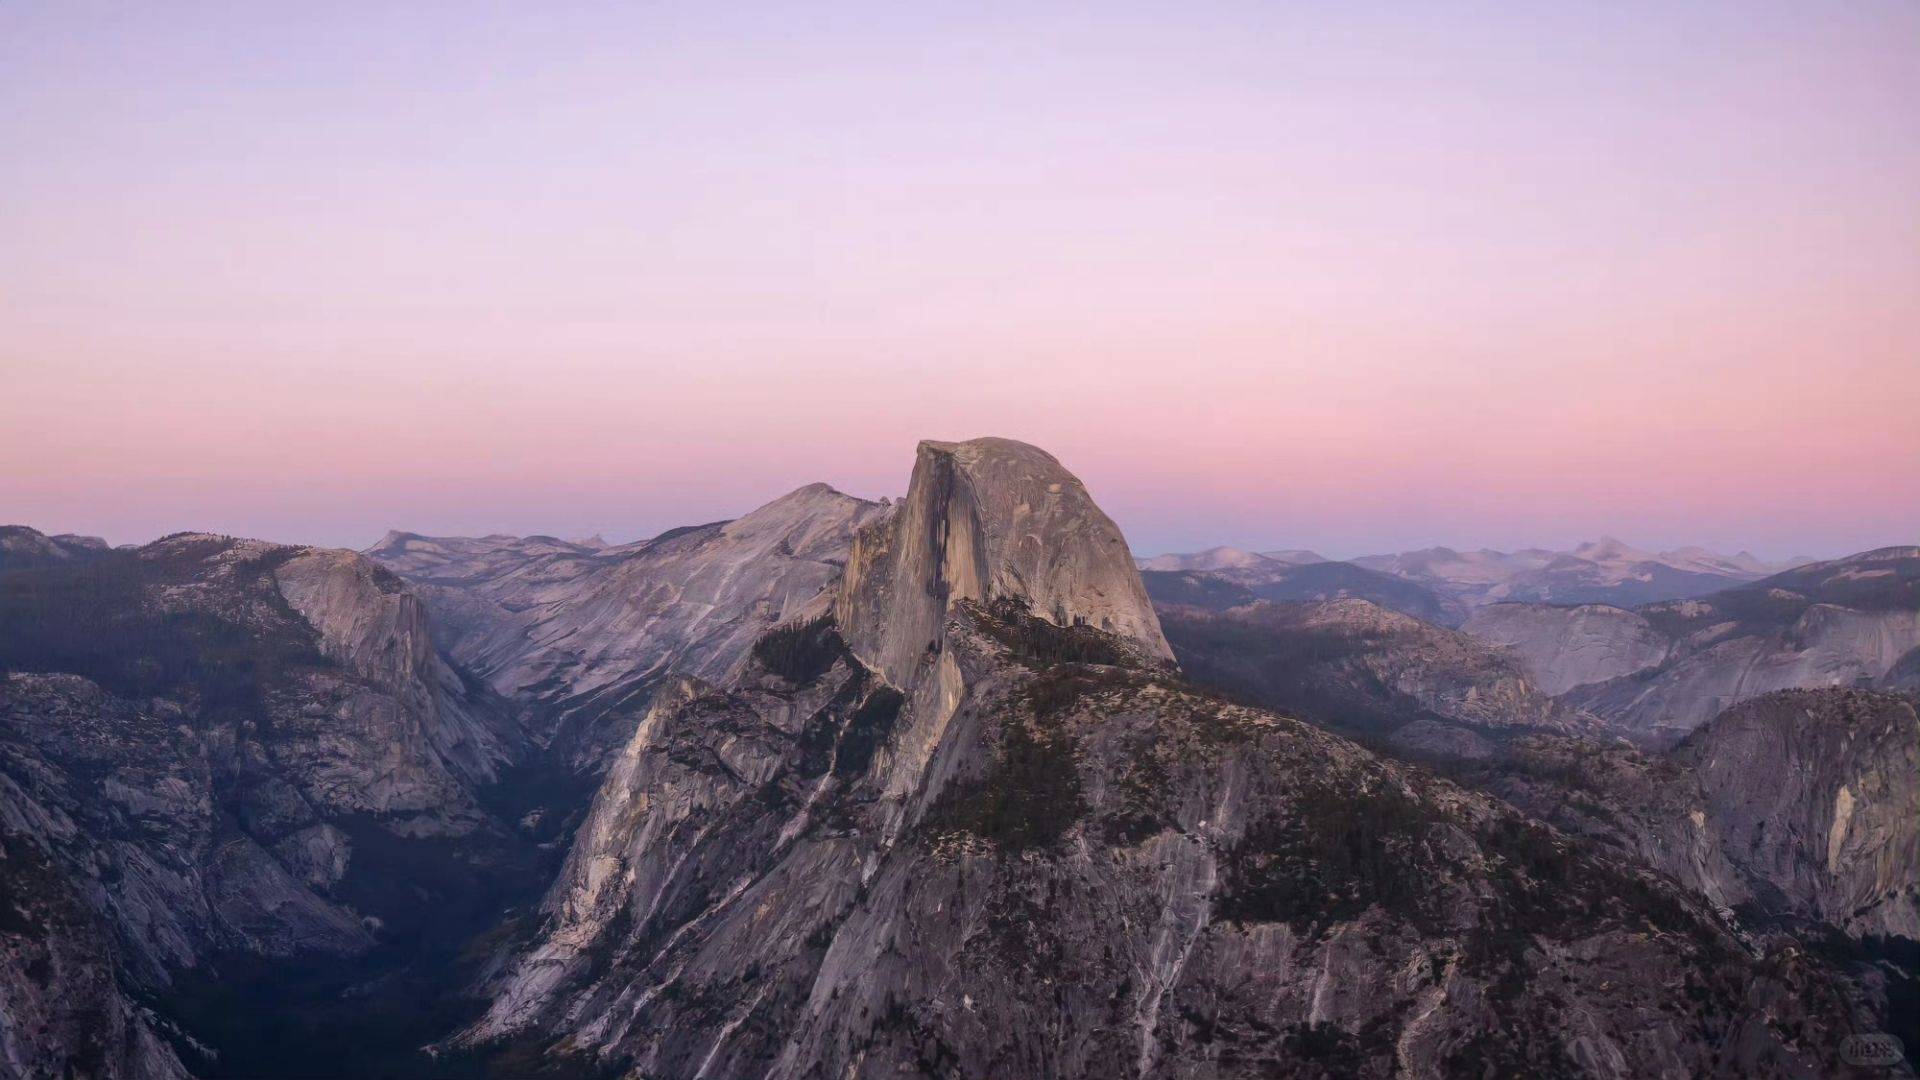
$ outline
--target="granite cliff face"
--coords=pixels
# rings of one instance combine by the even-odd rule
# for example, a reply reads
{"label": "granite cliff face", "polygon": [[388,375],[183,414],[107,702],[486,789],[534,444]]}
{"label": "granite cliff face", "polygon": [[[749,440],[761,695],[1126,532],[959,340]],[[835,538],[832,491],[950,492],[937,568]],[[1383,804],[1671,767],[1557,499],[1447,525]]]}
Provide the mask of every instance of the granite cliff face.
{"label": "granite cliff face", "polygon": [[447,1050],[635,1075],[700,1076],[1257,1076],[1284,1069],[1339,1076],[1580,1073],[1602,1076],[1805,1073],[1820,1070],[1858,1018],[1829,971],[1789,952],[1759,962],[1712,912],[1658,876],[1530,822],[1498,802],[1388,761],[1302,722],[1211,698],[1180,682],[1124,548],[1051,460],[1015,443],[923,444],[913,489],[896,518],[862,532],[833,610],[763,635],[740,674],[724,686],[685,678],[657,697],[609,774],[542,913],[503,954],[487,1015]]}
{"label": "granite cliff face", "polygon": [[[389,536],[374,556],[184,534],[135,551],[20,541],[0,592],[0,1072],[173,1078],[187,1074],[821,1076],[1815,1076],[1830,1070],[1843,1036],[1884,1024],[1912,975],[1893,961],[1915,932],[1916,724],[1907,698],[1836,690],[1764,698],[1727,713],[1667,756],[1579,738],[1594,722],[1527,679],[1522,655],[1353,598],[1156,612],[1119,532],[1057,460],[1020,442],[922,443],[905,500],[868,504],[815,484],[744,517],[620,547],[543,538]],[[1896,563],[1830,567],[1709,608],[1740,637],[1785,610],[1904,611],[1909,584]],[[555,812],[554,772],[598,785],[581,818]],[[1635,616],[1670,642],[1685,614],[1646,609]],[[1892,686],[1918,664],[1911,650],[1881,677]],[[1413,753],[1466,783],[1382,755]],[[1377,754],[1326,727],[1378,740]]]}
{"label": "granite cliff face", "polygon": [[854,654],[896,686],[910,685],[929,647],[937,644],[950,604],[961,599],[1020,598],[1035,615],[1059,625],[1087,625],[1136,642],[1156,657],[1172,657],[1118,527],[1091,500],[1080,481],[1043,450],[1010,440],[989,438],[960,443],[921,442],[908,493],[896,513],[858,533],[836,604],[835,615]]}
{"label": "granite cliff face", "polygon": [[1742,702],[1691,733],[1678,747],[1664,753],[1550,737],[1522,740],[1492,787],[1523,809],[1568,830],[1600,836],[1625,847],[1718,905],[1831,926],[1850,936],[1920,941],[1915,899],[1920,893],[1920,724],[1910,697],[1865,691],[1826,689],[1775,692]]}
{"label": "granite cliff face", "polygon": [[1731,863],[1740,868],[1755,896],[1838,927],[1853,936],[1874,935],[1920,941],[1920,721],[1911,698],[1857,691],[1784,691],[1741,702],[1690,736],[1672,756],[1698,778],[1705,817],[1716,826]]}
{"label": "granite cliff face", "polygon": [[650,694],[671,673],[722,681],[739,668],[752,642],[766,630],[824,606],[861,526],[885,516],[889,507],[844,495],[821,483],[797,490],[737,520],[670,531],[654,539],[620,547],[597,547],[540,537],[452,539],[393,533],[367,554],[418,587],[432,607],[450,653],[501,693],[532,703],[544,737],[576,768],[597,773],[644,713]]}

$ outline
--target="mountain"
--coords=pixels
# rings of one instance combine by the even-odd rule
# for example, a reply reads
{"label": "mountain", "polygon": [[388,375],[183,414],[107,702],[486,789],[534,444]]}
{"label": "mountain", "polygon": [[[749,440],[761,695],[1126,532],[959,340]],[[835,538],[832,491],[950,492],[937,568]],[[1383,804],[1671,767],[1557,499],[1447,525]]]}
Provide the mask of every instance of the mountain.
{"label": "mountain", "polygon": [[1279,549],[1259,553],[1270,559],[1297,565],[1305,565],[1330,561],[1325,557],[1316,552],[1306,549]]}
{"label": "mountain", "polygon": [[1501,802],[1386,760],[1320,728],[1199,693],[1172,670],[1166,641],[1119,533],[1051,456],[1007,440],[921,444],[908,497],[891,516],[863,525],[831,606],[761,636],[742,667],[720,683],[680,677],[659,693],[610,770],[536,924],[517,927],[501,950],[487,1015],[441,1052],[515,1067],[680,1077],[1165,1075],[1809,1074],[1825,1069],[1856,1022],[1837,977],[1814,958],[1788,948],[1756,960],[1722,918],[1659,875],[1526,819]]}
{"label": "mountain", "polygon": [[1920,967],[1913,962],[1920,937],[1920,723],[1913,698],[1868,691],[1823,689],[1777,691],[1740,703],[1697,729],[1666,755],[1551,736],[1518,739],[1498,764],[1481,763],[1480,782],[1518,808],[1565,831],[1587,835],[1642,859],[1724,910],[1738,910],[1750,932],[1777,940],[1804,942],[1852,972],[1855,991],[1882,1025],[1911,1047],[1920,1046]]}
{"label": "mountain", "polygon": [[[494,918],[507,883],[537,877],[535,854],[488,810],[488,794],[527,749],[509,705],[450,665],[434,646],[423,606],[395,576],[355,553],[185,533],[142,547],[0,573],[0,761],[0,840],[8,854],[0,958],[0,1052],[24,1075],[172,1076],[216,1061],[245,1062],[249,1045],[274,1041],[274,1022],[315,1024],[329,1006],[301,995],[325,992],[315,973],[348,964],[407,964],[428,945]],[[216,1003],[247,989],[289,1008],[271,1023]]]}
{"label": "mountain", "polygon": [[1794,556],[1776,563],[1769,563],[1744,550],[1732,555],[1726,555],[1696,546],[1690,546],[1658,553],[1657,560],[1677,569],[1739,577],[1761,578],[1817,561],[1809,556]]}
{"label": "mountain", "polygon": [[894,515],[860,530],[835,602],[835,615],[854,654],[896,686],[907,686],[926,661],[926,648],[936,645],[953,599],[1016,598],[1041,617],[1063,626],[1087,626],[1132,640],[1154,657],[1172,657],[1119,528],[1094,503],[1081,482],[1043,450],[1011,440],[989,438],[960,443],[921,442],[907,497]]}
{"label": "mountain", "polygon": [[1137,560],[1137,568],[1143,571],[1177,572],[1186,571],[1210,571],[1263,566],[1284,561],[1272,557],[1236,548],[1222,546],[1195,553],[1173,553]]}
{"label": "mountain", "polygon": [[1603,538],[1562,553],[1532,548],[1510,553],[1487,550],[1463,553],[1446,548],[1355,558],[1354,564],[1421,583],[1469,610],[1500,601],[1627,606],[1662,600],[1695,597],[1735,586],[1787,567],[1763,563],[1747,553],[1728,557],[1699,548],[1684,548],[1656,554],[1642,551],[1613,538]]}
{"label": "mountain", "polygon": [[1644,605],[1632,611],[1590,607],[1560,608],[1505,603],[1482,609],[1463,628],[1470,634],[1511,651],[1540,685],[1566,694],[1568,701],[1638,735],[1669,736],[1695,727],[1735,702],[1778,689],[1829,686],[1900,687],[1920,663],[1920,547],[1892,547],[1796,568],[1753,583],[1698,598]]}
{"label": "mountain", "polygon": [[1141,575],[1155,604],[1179,604],[1222,610],[1261,601],[1277,602],[1352,599],[1364,600],[1443,627],[1458,624],[1458,611],[1427,588],[1412,582],[1343,562],[1323,561],[1304,565],[1282,565],[1214,571],[1144,571]]}
{"label": "mountain", "polygon": [[1161,604],[1158,613],[1183,671],[1197,682],[1249,702],[1353,735],[1380,738],[1407,752],[1478,756],[1493,752],[1488,740],[1528,730],[1575,731],[1590,727],[1590,719],[1558,704],[1529,681],[1518,662],[1471,637],[1356,599],[1299,603],[1262,602],[1222,611]]}
{"label": "mountain", "polygon": [[0,525],[0,571],[52,565],[87,559],[107,550],[109,546],[101,538],[66,534],[49,536],[26,526]]}
{"label": "mountain", "polygon": [[[813,484],[742,517],[613,547],[544,537],[435,538],[394,532],[366,555],[189,533],[125,551],[14,530],[0,600],[0,1074],[90,1076],[952,1076],[1827,1075],[1847,1039],[1913,1012],[1916,728],[1910,697],[1840,689],[1767,696],[1727,711],[1666,753],[1625,745],[1573,702],[1621,677],[1549,698],[1527,675],[1523,650],[1557,625],[1523,604],[1500,616],[1525,632],[1501,647],[1346,594],[1263,601],[1254,591],[1423,585],[1362,567],[1216,555],[1216,569],[1148,572],[1209,599],[1205,608],[1156,601],[1116,526],[1058,459],[1009,439],[921,443],[905,498],[874,504]],[[1795,570],[1739,591],[1621,614],[1667,643],[1728,623],[1728,641],[1825,608],[1896,620],[1912,609],[1914,548]],[[1891,688],[1920,678],[1920,652],[1906,650],[1879,679]],[[1673,644],[1635,679],[1677,662]]]}
{"label": "mountain", "polygon": [[635,544],[600,549],[545,537],[436,538],[392,532],[366,554],[411,583],[432,607],[447,651],[501,694],[532,703],[538,736],[556,744],[571,767],[596,773],[613,757],[668,672],[719,680],[737,667],[758,635],[823,603],[852,550],[854,531],[889,512],[887,505],[853,498],[820,483],[797,490],[736,520],[677,529]]}
{"label": "mountain", "polygon": [[1283,566],[1307,565],[1329,561],[1315,552],[1298,549],[1257,553],[1223,546],[1196,553],[1162,555],[1136,561],[1139,570],[1169,572],[1250,569],[1258,570]]}
{"label": "mountain", "polygon": [[1739,703],[1701,726],[1666,753],[1545,736],[1522,739],[1495,786],[1503,798],[1565,830],[1598,835],[1625,847],[1724,908],[1751,907],[1768,916],[1799,918],[1833,926],[1850,936],[1920,941],[1920,724],[1912,698],[1869,690],[1780,690]]}
{"label": "mountain", "polygon": [[1643,617],[1628,610],[1608,605],[1557,606],[1508,602],[1479,607],[1461,626],[1462,631],[1492,646],[1511,651],[1540,688],[1556,696],[1582,685],[1603,682],[1661,665],[1673,644]]}

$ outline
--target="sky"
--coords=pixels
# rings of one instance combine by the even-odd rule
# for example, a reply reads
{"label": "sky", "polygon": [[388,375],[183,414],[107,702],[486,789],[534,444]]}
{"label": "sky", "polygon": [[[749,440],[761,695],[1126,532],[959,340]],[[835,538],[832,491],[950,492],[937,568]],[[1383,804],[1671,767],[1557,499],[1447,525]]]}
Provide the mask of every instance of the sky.
{"label": "sky", "polygon": [[1609,3],[119,4],[17,0],[0,6],[0,520],[137,542],[185,528],[358,548],[386,531],[639,536],[737,514],[812,480],[868,497],[903,493],[917,439],[1003,435],[1043,445],[1078,473],[1142,554],[1213,546],[1312,547],[1334,556],[1429,546],[1564,546],[1606,533],[1652,549],[1694,543],[1779,557],[1920,541],[1920,5],[1907,0]]}

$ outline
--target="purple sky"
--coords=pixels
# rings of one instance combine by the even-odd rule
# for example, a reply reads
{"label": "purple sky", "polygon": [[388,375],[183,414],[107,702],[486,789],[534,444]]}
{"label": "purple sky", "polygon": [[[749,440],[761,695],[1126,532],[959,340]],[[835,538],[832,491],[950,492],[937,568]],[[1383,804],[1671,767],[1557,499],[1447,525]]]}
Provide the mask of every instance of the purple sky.
{"label": "purple sky", "polygon": [[0,520],[137,541],[185,527],[360,547],[385,530],[639,534],[735,514],[813,479],[872,496],[902,491],[916,438],[1002,434],[1043,444],[1081,474],[1141,552],[1233,544],[1350,553],[1430,545],[1562,545],[1607,532],[1649,548],[1690,543],[1825,555],[1920,538],[1920,4],[1743,2],[1718,4],[644,5],[2,5],[0,25]]}

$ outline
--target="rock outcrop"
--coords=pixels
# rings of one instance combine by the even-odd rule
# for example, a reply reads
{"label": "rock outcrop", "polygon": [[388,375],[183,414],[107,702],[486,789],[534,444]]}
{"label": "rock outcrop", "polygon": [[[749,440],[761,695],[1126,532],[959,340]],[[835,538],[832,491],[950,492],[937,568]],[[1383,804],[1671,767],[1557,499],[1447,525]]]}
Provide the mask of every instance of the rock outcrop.
{"label": "rock outcrop", "polygon": [[[1816,966],[1784,956],[1757,964],[1711,913],[1659,878],[1532,824],[1496,802],[1390,764],[1321,729],[1186,692],[1159,668],[1131,665],[1132,642],[959,601],[941,638],[960,696],[925,758],[903,752],[921,722],[844,653],[800,683],[766,671],[733,692],[686,684],[657,705],[612,774],[530,951],[515,964],[470,1042],[647,1076],[890,1076],[920,1068],[963,1078],[1074,1075],[1257,1076],[1319,1060],[1340,1075],[1570,1073],[1616,1076],[1816,1071],[1854,1021],[1837,985]],[[1105,637],[1111,663],[1037,660],[1043,656],[1092,656]]]}
{"label": "rock outcrop", "polygon": [[911,684],[930,645],[936,647],[951,604],[964,599],[1018,598],[1033,614],[1061,626],[1086,625],[1135,642],[1155,657],[1172,657],[1123,537],[1110,519],[1093,503],[1081,482],[1045,451],[1013,440],[986,438],[959,443],[921,442],[908,494],[894,515],[858,533],[834,611],[853,654],[898,687]]}
{"label": "rock outcrop", "polygon": [[1920,942],[1920,721],[1911,698],[1846,690],[1779,692],[1742,702],[1693,733],[1672,756],[1698,780],[1703,814],[1718,833],[1729,860],[1744,873],[1750,894],[1838,927],[1853,936],[1878,935]]}

